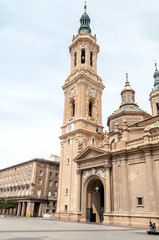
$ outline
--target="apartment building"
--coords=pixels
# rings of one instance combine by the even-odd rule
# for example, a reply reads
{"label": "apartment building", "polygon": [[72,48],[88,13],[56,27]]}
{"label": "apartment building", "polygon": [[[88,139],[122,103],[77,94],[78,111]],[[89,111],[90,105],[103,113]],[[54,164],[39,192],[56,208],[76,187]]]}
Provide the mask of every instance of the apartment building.
{"label": "apartment building", "polygon": [[[13,214],[19,216],[24,216],[39,217],[46,213],[49,214],[54,214],[56,211],[57,200],[58,190],[59,166],[59,157],[55,155],[51,155],[49,160],[37,158],[0,170],[0,199],[4,199],[6,200],[13,199],[18,201],[18,208],[10,211],[13,211]],[[1,210],[0,214],[9,214],[8,210]]]}

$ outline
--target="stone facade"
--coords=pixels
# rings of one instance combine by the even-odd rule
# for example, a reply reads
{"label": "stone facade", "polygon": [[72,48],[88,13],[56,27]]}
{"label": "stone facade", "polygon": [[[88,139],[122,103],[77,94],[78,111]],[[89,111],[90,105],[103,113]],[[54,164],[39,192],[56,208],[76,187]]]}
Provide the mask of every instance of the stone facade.
{"label": "stone facade", "polygon": [[66,80],[63,87],[65,96],[64,113],[61,140],[61,154],[59,188],[58,201],[56,219],[74,220],[84,222],[88,221],[101,222],[108,224],[148,225],[150,219],[159,224],[159,154],[159,118],[158,113],[154,108],[159,105],[158,100],[159,89],[152,93],[150,97],[152,108],[152,116],[141,109],[135,102],[135,92],[131,87],[129,83],[127,73],[125,86],[121,93],[121,105],[108,119],[109,132],[103,132],[101,107],[102,103],[102,92],[104,88],[102,80],[97,74],[97,55],[99,51],[99,47],[96,42],[96,36],[90,35],[89,18],[85,11],[80,20],[81,26],[78,35],[73,38],[70,48],[71,60],[71,71],[70,75]]}
{"label": "stone facade", "polygon": [[[51,155],[51,159],[53,160],[35,159],[15,165],[5,169],[0,170],[0,199],[10,200],[8,199],[18,200],[18,209],[14,209],[14,215],[21,216],[29,216],[34,217],[43,216],[44,213],[53,214],[56,212],[57,199],[58,191],[59,165],[59,157]],[[5,214],[5,210],[0,214]]]}

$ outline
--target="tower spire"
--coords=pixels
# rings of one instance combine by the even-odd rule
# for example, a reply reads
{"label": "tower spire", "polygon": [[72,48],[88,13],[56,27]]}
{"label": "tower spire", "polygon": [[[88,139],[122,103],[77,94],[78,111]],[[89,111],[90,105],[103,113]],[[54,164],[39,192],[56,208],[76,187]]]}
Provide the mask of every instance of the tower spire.
{"label": "tower spire", "polygon": [[125,87],[130,86],[130,84],[128,80],[128,72],[126,72],[126,78]]}
{"label": "tower spire", "polygon": [[85,0],[84,7],[84,13],[86,13],[87,6],[87,2]]}
{"label": "tower spire", "polygon": [[153,76],[155,81],[154,82],[154,90],[158,90],[159,88],[159,72],[157,67],[157,63],[155,60],[155,71]]}
{"label": "tower spire", "polygon": [[91,21],[87,13],[86,14],[87,4],[85,0],[84,7],[84,13],[81,17],[80,20],[81,25],[79,29],[78,33],[83,34],[91,33],[90,25],[90,21]]}
{"label": "tower spire", "polygon": [[155,71],[158,71],[157,66],[157,62],[155,60]]}

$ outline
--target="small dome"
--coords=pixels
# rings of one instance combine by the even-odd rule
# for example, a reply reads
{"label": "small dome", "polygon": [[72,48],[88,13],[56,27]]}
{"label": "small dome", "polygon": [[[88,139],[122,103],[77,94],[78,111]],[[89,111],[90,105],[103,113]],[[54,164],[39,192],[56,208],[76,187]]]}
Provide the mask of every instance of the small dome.
{"label": "small dome", "polygon": [[154,78],[159,77],[159,71],[157,70],[156,69],[153,76]]}
{"label": "small dome", "polygon": [[81,22],[83,20],[88,20],[90,22],[91,21],[87,13],[86,12],[81,16],[80,21]]}
{"label": "small dome", "polygon": [[128,73],[126,73],[126,80],[125,85],[122,91],[123,92],[127,90],[130,90],[134,92],[134,91],[130,85],[129,81],[128,80]]}

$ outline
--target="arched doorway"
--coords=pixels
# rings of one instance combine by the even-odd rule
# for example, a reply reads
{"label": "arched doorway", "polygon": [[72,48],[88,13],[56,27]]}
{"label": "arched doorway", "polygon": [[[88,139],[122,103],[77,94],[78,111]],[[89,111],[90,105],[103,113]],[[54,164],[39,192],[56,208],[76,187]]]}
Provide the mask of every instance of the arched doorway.
{"label": "arched doorway", "polygon": [[102,182],[99,178],[95,177],[96,178],[91,179],[88,184],[86,189],[87,193],[86,206],[86,221],[89,222],[101,222],[103,221],[104,205],[104,187]]}

